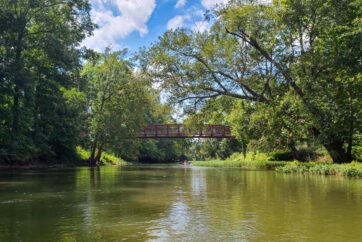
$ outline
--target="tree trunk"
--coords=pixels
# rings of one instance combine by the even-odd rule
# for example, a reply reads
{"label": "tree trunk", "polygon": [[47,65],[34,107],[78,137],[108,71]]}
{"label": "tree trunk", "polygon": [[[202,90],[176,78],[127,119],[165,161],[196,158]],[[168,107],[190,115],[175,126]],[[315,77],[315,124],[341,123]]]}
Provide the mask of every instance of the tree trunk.
{"label": "tree trunk", "polygon": [[96,164],[95,156],[97,144],[97,140],[95,140],[91,149],[91,154],[89,158],[89,166],[93,167],[97,165]]}
{"label": "tree trunk", "polygon": [[20,105],[20,98],[21,94],[20,89],[22,81],[21,81],[23,77],[21,75],[23,66],[22,63],[21,59],[22,51],[22,46],[23,32],[25,28],[25,23],[22,30],[19,34],[16,41],[16,51],[15,58],[13,66],[15,72],[14,81],[14,87],[13,102],[12,113],[13,111],[12,127],[12,131],[15,135],[17,133],[19,129]]}
{"label": "tree trunk", "polygon": [[354,114],[352,96],[352,91],[350,86],[348,87],[349,101],[349,135],[348,139],[347,154],[349,156],[350,160],[353,160],[352,150],[353,144],[354,125]]}
{"label": "tree trunk", "polygon": [[13,105],[12,110],[13,114],[12,124],[12,131],[13,133],[17,133],[19,126],[19,101],[20,91],[18,86],[16,84],[14,88],[13,101]]}
{"label": "tree trunk", "polygon": [[[326,149],[331,157],[334,163],[340,164],[345,163],[349,163],[352,161],[352,157],[349,156],[348,153],[344,148],[344,142],[340,140],[331,138],[330,137],[329,142],[324,142],[323,145]],[[312,130],[313,134],[317,137],[320,136],[321,133],[317,128],[313,127]]]}
{"label": "tree trunk", "polygon": [[298,150],[297,150],[294,142],[293,142],[289,144],[289,147],[292,152],[293,156],[293,159],[296,160],[301,161],[301,157],[299,157]]}
{"label": "tree trunk", "polygon": [[334,163],[342,164],[343,163],[350,163],[352,160],[343,146],[343,142],[342,142],[338,140],[335,140],[333,141],[323,145],[326,148]]}
{"label": "tree trunk", "polygon": [[242,151],[244,159],[246,159],[247,151],[247,146],[243,141],[242,144]]}
{"label": "tree trunk", "polygon": [[103,144],[101,144],[98,149],[98,150],[97,154],[95,158],[96,164],[100,164],[100,161],[103,149]]}

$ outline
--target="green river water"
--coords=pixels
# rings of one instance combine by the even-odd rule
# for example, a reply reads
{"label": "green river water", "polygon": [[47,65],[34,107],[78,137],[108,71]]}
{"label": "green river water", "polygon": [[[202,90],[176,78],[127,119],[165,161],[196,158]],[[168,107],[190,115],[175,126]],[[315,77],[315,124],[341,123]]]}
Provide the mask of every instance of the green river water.
{"label": "green river water", "polygon": [[270,171],[247,171],[196,167],[187,169],[176,166],[148,166],[104,167],[97,169],[82,168],[40,171],[0,171],[0,241],[200,241],[362,241],[362,180],[328,176],[308,176],[281,174]]}

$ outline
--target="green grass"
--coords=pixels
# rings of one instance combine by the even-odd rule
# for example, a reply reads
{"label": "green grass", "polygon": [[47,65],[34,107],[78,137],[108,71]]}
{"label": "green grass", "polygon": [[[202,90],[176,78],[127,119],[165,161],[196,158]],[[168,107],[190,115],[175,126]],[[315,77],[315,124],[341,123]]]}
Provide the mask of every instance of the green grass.
{"label": "green grass", "polygon": [[[120,158],[106,152],[103,152],[101,158],[101,162],[106,165],[110,164],[113,165],[124,165],[128,163],[124,161],[124,160]],[[84,160],[82,161],[88,160],[88,159],[90,156],[90,151],[84,150],[82,147],[78,146],[76,148],[76,152],[79,159],[80,160]]]}
{"label": "green grass", "polygon": [[276,168],[277,172],[288,173],[306,174],[329,175],[345,176],[352,177],[362,177],[362,163],[357,162],[353,162],[349,164],[326,164],[314,162],[303,163],[299,162],[288,162],[285,166]]}
{"label": "green grass", "polygon": [[245,158],[242,154],[238,153],[232,154],[232,156],[225,160],[192,161],[193,166],[221,167],[238,168],[248,170],[275,170],[282,173],[287,173],[321,175],[334,175],[339,176],[358,177],[362,177],[362,163],[356,162],[356,161],[349,164],[337,164],[318,162],[305,162],[291,161],[287,162],[283,161],[270,161],[271,157],[267,154],[263,153],[248,153]]}
{"label": "green grass", "polygon": [[284,166],[287,162],[277,161],[270,161],[270,157],[264,153],[248,153],[245,158],[242,154],[236,153],[226,160],[219,160],[197,161],[192,161],[192,164],[195,166],[222,167],[228,167],[239,168],[249,170],[272,170],[278,167]]}

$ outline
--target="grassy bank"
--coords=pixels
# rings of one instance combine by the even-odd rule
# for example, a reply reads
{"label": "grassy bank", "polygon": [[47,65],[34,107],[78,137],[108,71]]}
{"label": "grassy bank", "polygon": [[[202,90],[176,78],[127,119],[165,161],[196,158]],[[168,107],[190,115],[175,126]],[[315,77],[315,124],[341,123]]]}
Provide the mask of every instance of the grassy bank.
{"label": "grassy bank", "polygon": [[279,161],[270,161],[270,157],[263,153],[248,153],[245,158],[242,154],[236,153],[226,160],[219,160],[197,161],[192,161],[192,164],[195,166],[222,167],[239,168],[249,170],[271,170],[284,166],[287,162]]}
{"label": "grassy bank", "polygon": [[304,163],[293,161],[295,162],[289,162],[284,166],[276,168],[276,171],[284,173],[308,174],[325,175],[335,175],[339,176],[358,177],[362,177],[362,163],[357,162],[353,162],[349,164],[325,164],[316,162],[312,162]]}
{"label": "grassy bank", "polygon": [[270,161],[271,157],[269,155],[262,153],[248,153],[245,158],[240,154],[234,154],[229,158],[225,160],[192,161],[193,166],[221,167],[232,168],[238,168],[248,170],[275,170],[282,173],[307,174],[318,175],[332,175],[354,177],[362,177],[362,163],[358,162],[353,162],[349,164],[336,164],[317,162],[277,161]]}
{"label": "grassy bank", "polygon": [[[103,165],[123,165],[127,164],[127,162],[120,158],[106,152],[102,152],[101,161]],[[82,147],[78,146],[77,145],[76,152],[79,159],[79,160],[86,161],[90,156],[90,151],[84,150]]]}

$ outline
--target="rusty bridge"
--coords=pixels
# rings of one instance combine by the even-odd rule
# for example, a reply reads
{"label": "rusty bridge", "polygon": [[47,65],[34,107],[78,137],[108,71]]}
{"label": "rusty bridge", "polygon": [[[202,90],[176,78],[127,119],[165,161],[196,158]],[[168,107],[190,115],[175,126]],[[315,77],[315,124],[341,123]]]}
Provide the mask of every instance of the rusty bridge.
{"label": "rusty bridge", "polygon": [[151,124],[146,127],[139,133],[137,137],[142,139],[149,138],[234,138],[231,133],[231,127],[224,125],[198,125],[194,127],[189,127],[185,125],[181,124]]}

